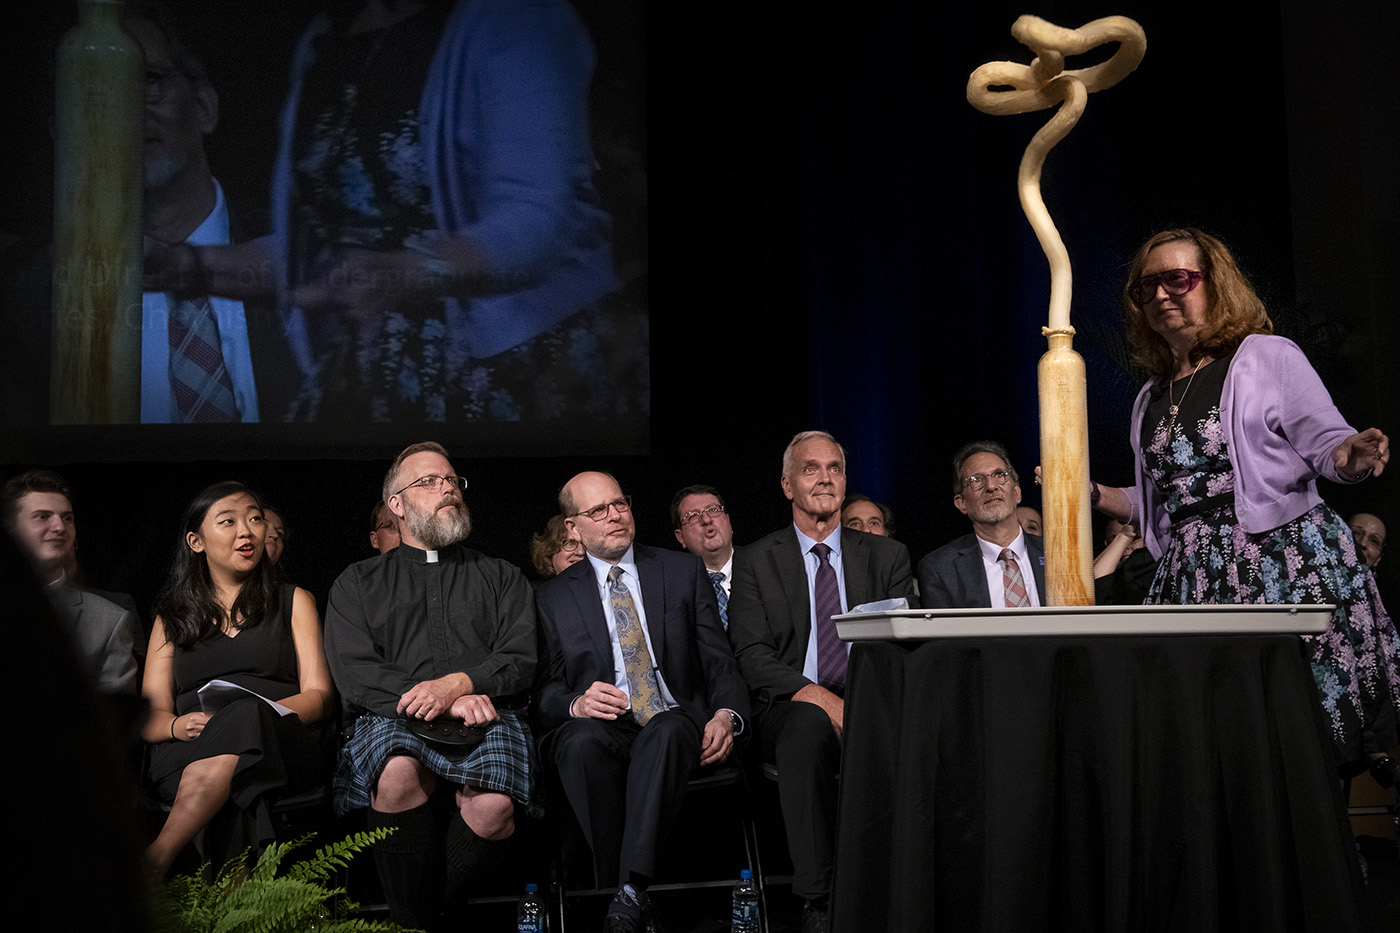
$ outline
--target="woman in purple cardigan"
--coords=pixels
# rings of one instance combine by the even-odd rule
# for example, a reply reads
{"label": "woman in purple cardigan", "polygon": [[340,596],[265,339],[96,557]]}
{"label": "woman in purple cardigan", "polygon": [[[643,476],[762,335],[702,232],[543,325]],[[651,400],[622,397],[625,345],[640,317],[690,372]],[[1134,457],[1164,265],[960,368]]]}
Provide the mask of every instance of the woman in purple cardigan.
{"label": "woman in purple cardigan", "polygon": [[1132,261],[1123,297],[1130,347],[1137,362],[1153,374],[1135,401],[1130,438],[1136,462],[1136,486],[1120,489],[1093,484],[1092,498],[1098,510],[1142,528],[1150,552],[1161,562],[1146,601],[1161,604],[1332,603],[1338,605],[1328,632],[1308,638],[1319,696],[1331,725],[1338,767],[1347,775],[1369,767],[1386,787],[1400,777],[1400,766],[1384,752],[1397,744],[1395,709],[1400,708],[1400,640],[1344,521],[1319,497],[1316,478],[1351,484],[1383,471],[1389,458],[1388,438],[1376,427],[1358,433],[1346,423],[1299,347],[1276,335],[1264,307],[1223,242],[1196,229],[1159,232],[1142,245]]}

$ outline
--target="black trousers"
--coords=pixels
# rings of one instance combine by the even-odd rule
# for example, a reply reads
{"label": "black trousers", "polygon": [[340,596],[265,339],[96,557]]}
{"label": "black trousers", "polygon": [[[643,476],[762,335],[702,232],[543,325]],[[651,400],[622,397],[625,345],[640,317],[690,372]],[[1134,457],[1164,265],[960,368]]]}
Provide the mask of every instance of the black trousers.
{"label": "black trousers", "polygon": [[779,799],[794,868],[793,893],[805,899],[816,899],[830,895],[837,820],[838,786],[841,746],[826,712],[812,703],[779,700],[759,712],[755,721],[763,761],[771,762],[777,767]]}
{"label": "black trousers", "polygon": [[634,873],[649,879],[654,875],[659,847],[677,817],[688,781],[700,762],[701,730],[695,722],[679,710],[668,710],[652,718],[643,728],[629,714],[615,721],[581,718],[566,722],[547,737],[544,752],[557,773],[562,787],[592,849],[601,885],[609,887],[629,880]]}

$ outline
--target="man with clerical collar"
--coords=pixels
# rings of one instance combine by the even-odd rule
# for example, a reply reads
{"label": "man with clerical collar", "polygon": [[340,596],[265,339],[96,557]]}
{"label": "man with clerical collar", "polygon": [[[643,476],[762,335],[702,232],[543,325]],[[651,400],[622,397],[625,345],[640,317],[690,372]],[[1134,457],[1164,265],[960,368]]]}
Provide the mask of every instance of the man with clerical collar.
{"label": "man with clerical collar", "polygon": [[909,606],[915,604],[910,558],[903,543],[841,526],[841,507],[847,490],[845,449],[827,432],[809,431],[794,436],[783,456],[780,484],[791,504],[792,524],[744,548],[736,566],[729,611],[731,641],[755,708],[755,729],[765,761],[776,764],[781,807],[794,864],[793,892],[804,899],[803,930],[827,929],[836,825],[837,784],[844,719],[844,693],[848,646],[840,640],[831,617],[868,602],[903,597]]}
{"label": "man with clerical collar", "polygon": [[3,494],[5,524],[31,564],[39,581],[45,586],[58,617],[65,626],[78,658],[87,668],[99,693],[135,696],[138,691],[137,666],[134,653],[138,627],[134,613],[75,584],[68,569],[76,565],[76,526],[70,490],[60,475],[46,470],[30,470],[6,482]]}
{"label": "man with clerical collar", "polygon": [[734,547],[732,526],[724,502],[716,489],[707,485],[692,485],[679,490],[672,499],[671,520],[676,539],[684,549],[701,558],[716,592],[722,626],[728,628],[727,605],[732,588]]}
{"label": "man with clerical collar", "polygon": [[[393,552],[353,564],[336,580],[329,599],[325,625],[326,651],[349,725],[334,783],[336,812],[368,807],[367,826],[397,828],[372,850],[394,922],[410,927],[433,926],[440,904],[456,899],[478,869],[499,858],[500,843],[514,832],[516,807],[530,805],[533,791],[532,742],[521,713],[536,666],[535,619],[530,587],[517,567],[463,546],[472,524],[462,495],[467,481],[455,473],[442,446],[426,441],[404,449],[389,469],[383,488],[384,499],[398,520],[402,542]],[[442,721],[485,727],[485,737],[475,746],[447,744],[423,737],[413,723]]]}
{"label": "man with clerical collar", "polygon": [[1045,586],[1043,541],[1040,536],[1024,533],[1016,512],[1022,496],[1018,476],[1003,445],[988,440],[965,445],[954,457],[954,505],[971,520],[974,531],[930,553],[918,565],[922,608],[1014,608],[1042,606]]}
{"label": "man with clerical collar", "polygon": [[636,544],[631,502],[611,475],[587,471],[572,478],[560,491],[559,504],[569,529],[581,539],[586,555],[543,584],[536,594],[543,655],[533,709],[542,733],[541,752],[557,770],[561,784],[592,850],[602,883],[619,885],[604,920],[609,933],[653,928],[647,888],[654,876],[659,851],[683,800],[687,783],[695,769],[727,760],[749,714],[748,697],[719,621],[717,600],[703,563],[693,555]]}

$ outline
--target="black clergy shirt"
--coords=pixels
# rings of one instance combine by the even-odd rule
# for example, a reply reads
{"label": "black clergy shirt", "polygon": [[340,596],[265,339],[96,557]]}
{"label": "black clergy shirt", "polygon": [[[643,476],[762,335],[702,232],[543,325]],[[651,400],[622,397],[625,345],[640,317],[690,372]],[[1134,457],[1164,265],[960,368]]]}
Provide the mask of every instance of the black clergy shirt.
{"label": "black clergy shirt", "polygon": [[325,646],[332,674],[343,701],[347,722],[365,711],[394,718],[400,697],[419,683],[458,671],[471,677],[475,693],[490,696],[497,705],[512,706],[523,703],[536,667],[535,615],[532,592],[522,573],[513,565],[458,544],[430,553],[402,543],[396,550],[349,566],[337,579],[330,594],[325,621]]}

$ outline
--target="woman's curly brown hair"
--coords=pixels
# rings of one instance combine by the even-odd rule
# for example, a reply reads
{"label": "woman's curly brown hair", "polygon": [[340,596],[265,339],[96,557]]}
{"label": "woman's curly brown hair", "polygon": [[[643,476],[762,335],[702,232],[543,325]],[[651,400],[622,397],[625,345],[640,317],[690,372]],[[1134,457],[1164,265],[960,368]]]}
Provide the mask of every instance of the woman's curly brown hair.
{"label": "woman's curly brown hair", "polygon": [[1175,368],[1171,349],[1163,338],[1152,329],[1143,310],[1132,301],[1129,290],[1140,277],[1148,255],[1154,248],[1171,242],[1191,241],[1199,250],[1206,294],[1206,321],[1189,356],[1193,362],[1206,355],[1217,357],[1234,349],[1249,334],[1273,334],[1273,324],[1264,306],[1227,247],[1218,239],[1195,228],[1179,228],[1160,232],[1151,237],[1138,249],[1131,262],[1121,297],[1125,318],[1129,348],[1135,362],[1154,375],[1169,380]]}

